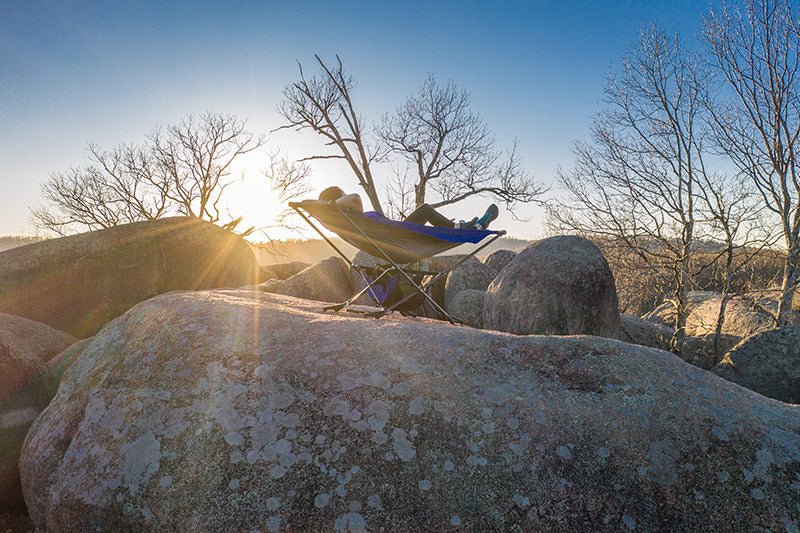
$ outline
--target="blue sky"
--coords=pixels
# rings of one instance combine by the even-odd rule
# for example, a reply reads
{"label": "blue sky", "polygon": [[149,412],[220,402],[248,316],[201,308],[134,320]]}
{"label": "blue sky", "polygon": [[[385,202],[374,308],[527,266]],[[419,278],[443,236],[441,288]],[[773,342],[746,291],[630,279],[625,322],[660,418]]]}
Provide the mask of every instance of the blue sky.
{"label": "blue sky", "polygon": [[[692,43],[708,1],[684,1],[376,2],[109,2],[0,0],[0,235],[35,233],[27,209],[41,204],[39,188],[51,173],[86,164],[88,142],[110,149],[122,143],[140,143],[148,130],[206,110],[245,117],[252,132],[268,132],[282,124],[275,110],[284,87],[298,78],[298,60],[308,72],[314,72],[314,53],[331,62],[337,53],[358,81],[355,103],[366,119],[378,119],[413,94],[429,72],[442,81],[451,79],[471,93],[473,108],[495,133],[501,147],[518,138],[525,165],[541,182],[553,183],[556,167],[571,167],[570,142],[586,136],[591,115],[596,110],[606,76],[643,25],[655,20]],[[231,189],[231,210],[244,212],[251,223],[266,224],[275,209],[264,179],[258,175],[265,165],[263,156],[244,162],[245,180]],[[320,148],[319,140],[309,133],[284,131],[271,134],[269,143],[298,158]],[[534,238],[541,233],[541,212],[523,208],[520,213],[528,222],[518,222],[505,215],[497,224],[519,238]],[[319,189],[334,182],[356,191],[355,180],[336,162],[315,165],[313,178]],[[470,218],[486,201],[450,207],[446,213],[453,218]]]}

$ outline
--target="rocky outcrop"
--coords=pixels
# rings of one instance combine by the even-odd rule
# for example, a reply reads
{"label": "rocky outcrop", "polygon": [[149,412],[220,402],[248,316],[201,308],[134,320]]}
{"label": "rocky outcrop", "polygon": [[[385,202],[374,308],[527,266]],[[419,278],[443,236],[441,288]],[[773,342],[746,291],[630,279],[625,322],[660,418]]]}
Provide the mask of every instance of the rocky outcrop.
{"label": "rocky outcrop", "polygon": [[722,361],[711,369],[715,374],[769,397],[792,404],[800,404],[800,333],[795,327],[787,327],[758,333],[744,340],[727,353]]}
{"label": "rocky outcrop", "polygon": [[354,294],[347,263],[339,257],[330,257],[297,273],[284,282],[277,288],[276,293],[325,302],[341,302],[347,300]]}
{"label": "rocky outcrop", "polygon": [[460,292],[453,297],[446,311],[453,317],[467,325],[476,328],[481,328],[482,322],[482,317],[485,295],[485,291],[472,289],[468,289]]}
{"label": "rocky outcrop", "polygon": [[65,374],[58,394],[32,427],[20,460],[24,491],[35,526],[48,532],[106,530],[310,531],[359,530],[574,531],[795,531],[800,523],[798,503],[800,456],[800,412],[794,407],[770,400],[689,365],[665,352],[595,337],[523,337],[394,316],[375,320],[318,312],[318,303],[250,291],[220,290],[166,294],[134,307],[91,340]]}
{"label": "rocky outcrop", "polygon": [[18,511],[25,508],[20,487],[18,461],[21,447],[30,425],[54,395],[40,374],[52,358],[75,342],[75,338],[67,333],[52,328],[44,324],[13,315],[0,312],[0,511]]}
{"label": "rocky outcrop", "polygon": [[471,257],[465,261],[447,275],[447,280],[445,285],[444,302],[446,308],[455,296],[465,290],[477,290],[485,292],[494,279],[496,274],[495,270],[482,263],[476,257]]}
{"label": "rocky outcrop", "polygon": [[500,271],[516,257],[517,253],[513,251],[504,249],[500,249],[491,253],[484,258],[483,263],[492,269],[496,272]]}
{"label": "rocky outcrop", "polygon": [[620,318],[617,296],[613,276],[607,262],[597,247],[586,239],[575,236],[562,236],[545,239],[534,243],[523,250],[502,270],[488,288],[483,313],[483,328],[520,334],[549,335],[564,335],[585,334],[614,338],[619,334]]}
{"label": "rocky outcrop", "polygon": [[216,287],[237,287],[253,283],[259,278],[259,268],[254,255],[245,241],[236,235],[205,221],[180,217],[129,224],[83,234],[39,242],[0,253],[0,311],[26,317],[82,338],[92,335],[106,323],[134,305],[155,295],[178,289],[200,289]]}

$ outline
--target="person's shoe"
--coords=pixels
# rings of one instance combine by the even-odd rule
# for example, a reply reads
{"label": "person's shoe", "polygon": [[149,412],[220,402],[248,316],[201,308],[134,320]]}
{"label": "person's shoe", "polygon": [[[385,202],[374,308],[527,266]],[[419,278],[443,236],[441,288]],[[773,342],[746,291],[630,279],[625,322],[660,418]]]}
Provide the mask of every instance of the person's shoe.
{"label": "person's shoe", "polygon": [[472,220],[468,221],[461,220],[459,223],[455,224],[454,229],[475,229],[475,225],[478,221],[478,217],[474,217]]}
{"label": "person's shoe", "polygon": [[497,218],[499,214],[499,209],[495,204],[491,204],[483,216],[475,222],[474,228],[480,230],[486,230],[491,222]]}

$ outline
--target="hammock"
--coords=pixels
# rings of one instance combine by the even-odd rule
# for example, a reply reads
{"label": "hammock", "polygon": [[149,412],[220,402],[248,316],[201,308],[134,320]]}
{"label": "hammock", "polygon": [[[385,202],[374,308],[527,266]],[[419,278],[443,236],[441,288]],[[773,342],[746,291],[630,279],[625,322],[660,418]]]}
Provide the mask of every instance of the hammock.
{"label": "hammock", "polygon": [[436,255],[465,243],[478,243],[488,236],[506,232],[485,230],[444,228],[392,220],[376,212],[360,213],[340,208],[333,204],[312,200],[307,200],[299,203],[290,203],[290,207],[300,207],[316,218],[327,228],[355,247],[375,257],[382,258],[384,253],[399,264],[405,264]]}
{"label": "hammock", "polygon": [[[348,307],[365,292],[380,306],[380,312],[367,314],[377,317],[399,308],[416,294],[409,295],[387,307],[384,303],[388,294],[384,277],[396,274],[406,279],[434,308],[441,315],[452,323],[457,322],[426,292],[426,288],[503,235],[505,231],[444,228],[392,220],[376,212],[361,213],[344,209],[334,204],[313,200],[306,200],[300,203],[288,203],[352,268],[358,272],[364,280],[366,287],[347,301],[323,309],[336,311]],[[490,235],[491,239],[444,271],[440,272],[420,286],[412,277],[412,272],[403,266],[413,262],[433,256],[466,243],[478,244]],[[325,227],[353,246],[379,259],[385,259],[393,265],[373,280],[362,267],[355,265],[304,213],[309,214]],[[392,288],[397,281],[391,281]]]}

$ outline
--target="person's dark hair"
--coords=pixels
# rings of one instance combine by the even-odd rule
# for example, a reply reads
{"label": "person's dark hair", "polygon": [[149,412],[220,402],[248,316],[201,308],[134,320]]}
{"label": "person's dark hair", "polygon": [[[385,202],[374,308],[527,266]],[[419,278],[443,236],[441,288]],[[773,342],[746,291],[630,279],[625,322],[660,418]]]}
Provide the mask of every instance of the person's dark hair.
{"label": "person's dark hair", "polygon": [[325,189],[321,192],[319,196],[319,200],[325,202],[334,201],[341,197],[345,194],[343,190],[337,186],[333,186]]}

